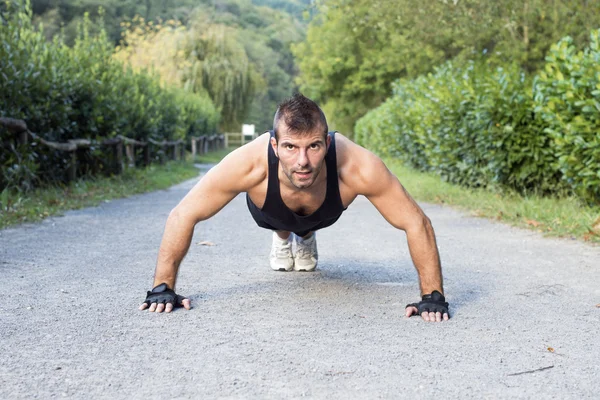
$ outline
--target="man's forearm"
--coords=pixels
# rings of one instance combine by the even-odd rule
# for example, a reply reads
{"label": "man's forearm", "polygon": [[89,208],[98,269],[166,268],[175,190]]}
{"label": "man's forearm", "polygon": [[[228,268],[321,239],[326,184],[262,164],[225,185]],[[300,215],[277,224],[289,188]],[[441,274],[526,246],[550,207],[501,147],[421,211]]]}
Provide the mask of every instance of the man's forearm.
{"label": "man's forearm", "polygon": [[171,289],[175,290],[178,269],[189,248],[193,235],[195,223],[186,218],[174,210],[168,217],[159,251],[153,287],[161,283],[166,283]]}
{"label": "man's forearm", "polygon": [[434,230],[429,220],[425,219],[424,223],[416,226],[411,229],[406,231],[410,254],[419,276],[421,295],[433,293],[431,291],[438,290],[443,294],[443,280],[440,261]]}

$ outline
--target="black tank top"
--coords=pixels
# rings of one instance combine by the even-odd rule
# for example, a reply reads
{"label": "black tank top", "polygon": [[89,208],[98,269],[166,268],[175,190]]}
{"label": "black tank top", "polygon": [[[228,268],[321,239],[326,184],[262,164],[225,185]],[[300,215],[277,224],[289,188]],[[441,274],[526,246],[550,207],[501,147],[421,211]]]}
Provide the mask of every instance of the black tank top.
{"label": "black tank top", "polygon": [[[278,171],[279,161],[270,143],[268,145],[268,185],[266,197],[263,207],[258,209],[247,194],[247,203],[249,210],[258,225],[267,229],[289,231],[293,232],[300,236],[304,236],[310,232],[327,227],[336,222],[345,209],[342,202],[339,189],[335,140],[335,132],[329,132],[331,142],[325,160],[327,171],[327,186],[325,199],[321,206],[313,213],[305,216],[295,213],[286,206],[281,197],[280,190],[280,183],[278,177]],[[270,130],[270,135],[274,138],[274,132]]]}

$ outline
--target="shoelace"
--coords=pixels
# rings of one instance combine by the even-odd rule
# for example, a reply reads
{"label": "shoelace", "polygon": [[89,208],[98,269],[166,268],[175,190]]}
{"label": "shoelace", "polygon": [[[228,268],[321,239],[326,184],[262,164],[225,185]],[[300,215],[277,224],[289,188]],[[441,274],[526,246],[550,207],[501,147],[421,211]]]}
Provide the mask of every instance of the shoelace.
{"label": "shoelace", "polygon": [[278,258],[282,258],[289,257],[291,254],[291,242],[287,244],[281,245],[276,247],[275,249],[275,253]]}
{"label": "shoelace", "polygon": [[296,254],[303,257],[307,256],[312,257],[314,256],[314,251],[313,246],[314,248],[314,242],[310,244],[306,244],[298,241],[297,243]]}

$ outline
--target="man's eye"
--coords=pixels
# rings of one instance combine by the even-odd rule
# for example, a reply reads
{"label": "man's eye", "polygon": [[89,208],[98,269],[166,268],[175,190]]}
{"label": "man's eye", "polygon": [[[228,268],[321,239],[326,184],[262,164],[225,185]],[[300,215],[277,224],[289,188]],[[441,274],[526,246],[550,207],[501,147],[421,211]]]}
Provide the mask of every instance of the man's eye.
{"label": "man's eye", "polygon": [[293,150],[294,146],[292,145],[287,145],[285,146],[287,150]]}
{"label": "man's eye", "polygon": [[317,149],[319,148],[319,144],[311,144],[311,149]]}

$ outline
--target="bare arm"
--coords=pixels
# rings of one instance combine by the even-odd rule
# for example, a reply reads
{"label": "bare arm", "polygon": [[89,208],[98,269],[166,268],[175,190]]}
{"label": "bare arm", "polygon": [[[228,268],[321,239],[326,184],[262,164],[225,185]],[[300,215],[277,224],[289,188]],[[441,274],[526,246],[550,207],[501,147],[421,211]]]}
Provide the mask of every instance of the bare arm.
{"label": "bare arm", "polygon": [[164,282],[174,290],[179,266],[187,253],[192,239],[195,225],[199,222],[207,219],[214,215],[235,197],[239,193],[217,185],[219,173],[214,167],[200,181],[169,214],[166,224],[158,255],[153,287]]}
{"label": "bare arm", "polygon": [[[218,165],[214,167],[201,179],[169,214],[159,251],[153,286],[164,283],[174,290],[179,266],[187,253],[192,239],[195,225],[213,216],[241,192],[245,192],[261,179],[260,172],[255,166],[254,160],[258,143],[253,143],[236,150],[223,159]],[[261,143],[263,149],[266,145]]]}
{"label": "bare arm", "polygon": [[443,281],[440,260],[434,231],[430,220],[397,179],[377,156],[357,146],[354,159],[359,161],[360,168],[356,168],[356,185],[358,193],[366,196],[388,222],[395,227],[406,232],[410,254],[419,276],[421,295],[429,294],[436,290],[443,294]]}

